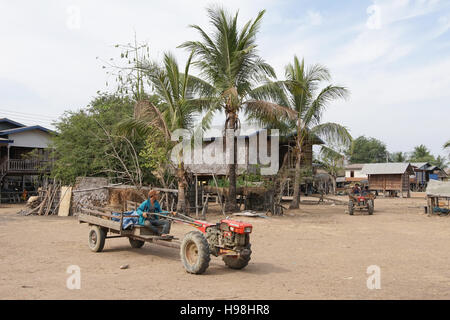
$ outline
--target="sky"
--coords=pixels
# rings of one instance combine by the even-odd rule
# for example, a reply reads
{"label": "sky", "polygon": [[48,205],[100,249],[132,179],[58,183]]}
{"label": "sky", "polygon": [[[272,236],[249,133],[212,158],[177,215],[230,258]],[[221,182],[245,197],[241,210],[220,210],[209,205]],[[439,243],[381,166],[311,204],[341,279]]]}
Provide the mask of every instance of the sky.
{"label": "sky", "polygon": [[[121,52],[113,45],[133,42],[135,34],[140,42],[148,42],[152,58],[158,60],[166,50],[174,53],[181,65],[186,61],[187,52],[176,47],[185,41],[198,39],[198,34],[188,26],[195,23],[208,29],[208,21],[205,8],[218,3],[231,12],[239,11],[241,25],[257,15],[258,11],[266,9],[257,43],[260,55],[276,69],[278,79],[284,79],[284,66],[293,61],[294,55],[305,59],[306,64],[322,64],[329,68],[332,75],[332,83],[347,87],[351,93],[349,99],[330,103],[323,120],[345,125],[353,136],[374,137],[384,142],[390,152],[409,152],[417,145],[424,144],[436,155],[448,155],[441,147],[450,137],[450,0],[358,0],[336,1],[312,0],[206,1],[100,0],[90,1],[70,0],[12,1],[0,0],[0,117],[7,117],[25,124],[38,124],[49,127],[67,110],[78,110],[86,106],[98,92],[111,90],[111,77],[107,75],[101,60],[117,59]],[[223,123],[223,118],[219,114],[214,123]]]}

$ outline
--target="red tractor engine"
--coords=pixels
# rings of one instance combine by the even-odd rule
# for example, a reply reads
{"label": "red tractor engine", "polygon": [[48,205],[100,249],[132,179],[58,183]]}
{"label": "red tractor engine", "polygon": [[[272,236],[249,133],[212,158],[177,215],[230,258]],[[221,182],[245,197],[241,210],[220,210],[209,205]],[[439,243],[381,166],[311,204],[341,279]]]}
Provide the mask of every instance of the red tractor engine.
{"label": "red tractor engine", "polygon": [[204,233],[209,245],[210,251],[214,256],[225,255],[246,255],[250,256],[250,234],[253,228],[251,224],[227,219],[224,219],[216,224],[210,224],[205,222],[195,221],[201,224],[198,228]]}
{"label": "red tractor engine", "polygon": [[367,199],[363,196],[358,196],[357,198],[358,202],[364,204],[366,200]]}

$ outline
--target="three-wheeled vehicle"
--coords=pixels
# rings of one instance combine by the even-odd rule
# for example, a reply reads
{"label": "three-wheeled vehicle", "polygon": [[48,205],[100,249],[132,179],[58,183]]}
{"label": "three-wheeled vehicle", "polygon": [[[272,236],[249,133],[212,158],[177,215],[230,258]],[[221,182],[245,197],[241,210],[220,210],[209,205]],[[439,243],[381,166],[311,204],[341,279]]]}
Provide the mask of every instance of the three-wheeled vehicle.
{"label": "three-wheeled vehicle", "polygon": [[374,211],[374,203],[375,195],[369,192],[366,192],[362,194],[353,194],[349,193],[348,211],[349,215],[353,215],[355,209],[359,209],[360,211],[365,210],[367,210],[369,215],[372,215]]}
{"label": "three-wheeled vehicle", "polygon": [[184,223],[195,227],[199,230],[187,233],[181,241],[173,236],[166,236],[162,237],[153,233],[148,229],[137,224],[132,224],[124,230],[124,218],[135,218],[137,216],[124,213],[112,213],[97,207],[81,208],[81,212],[78,217],[79,223],[88,223],[90,227],[88,240],[89,248],[95,252],[102,252],[106,239],[127,237],[132,248],[141,248],[147,242],[181,249],[180,254],[184,268],[188,273],[201,274],[205,272],[209,265],[210,255],[221,256],[225,264],[232,269],[241,269],[247,266],[251,257],[250,233],[252,232],[252,224],[224,219],[215,224],[197,220],[185,215],[179,214],[172,216],[163,214],[151,213],[159,218]]}

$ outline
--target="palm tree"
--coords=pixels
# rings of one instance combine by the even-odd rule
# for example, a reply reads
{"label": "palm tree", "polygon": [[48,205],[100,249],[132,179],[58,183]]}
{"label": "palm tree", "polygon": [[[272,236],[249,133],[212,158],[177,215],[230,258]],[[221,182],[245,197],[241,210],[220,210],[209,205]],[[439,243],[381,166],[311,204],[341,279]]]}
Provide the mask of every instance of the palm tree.
{"label": "palm tree", "polygon": [[[157,130],[169,144],[174,144],[171,140],[171,136],[174,131],[178,129],[187,129],[193,131],[196,119],[200,114],[200,110],[196,101],[202,91],[202,81],[193,76],[189,75],[189,69],[191,65],[192,57],[191,53],[185,67],[184,73],[180,72],[178,64],[174,56],[165,52],[162,65],[153,62],[143,61],[139,62],[138,68],[142,71],[144,76],[152,87],[153,91],[152,102],[150,99],[138,101],[136,105],[134,118],[122,121],[121,126],[122,130],[127,131],[134,130],[140,134],[147,137]],[[177,164],[176,172],[178,183],[178,195],[177,212],[186,212],[186,173],[184,163],[179,153]],[[205,129],[208,126],[212,113],[207,113],[201,122]],[[168,146],[167,150],[172,149]]]}
{"label": "palm tree", "polygon": [[449,163],[446,158],[439,155],[438,155],[434,161],[432,161],[432,164],[440,168],[441,169],[445,169],[447,168]]}
{"label": "palm tree", "polygon": [[448,140],[443,146],[444,149],[449,148],[450,148],[450,140]]}
{"label": "palm tree", "polygon": [[434,157],[430,152],[430,151],[425,145],[421,144],[421,145],[415,147],[413,151],[409,160],[409,161],[414,162],[432,162],[436,159]]}
{"label": "palm tree", "polygon": [[[253,119],[267,125],[281,129],[281,131],[288,132],[295,134],[296,139],[296,143],[293,151],[296,159],[295,171],[293,200],[290,206],[291,209],[299,208],[300,198],[301,168],[301,160],[303,153],[302,149],[305,142],[312,142],[315,137],[320,137],[329,142],[333,142],[343,146],[349,146],[352,140],[351,136],[345,127],[336,123],[329,122],[325,123],[321,123],[322,115],[329,103],[338,98],[345,98],[348,94],[348,90],[341,86],[337,86],[330,84],[319,90],[319,86],[322,82],[330,80],[331,76],[327,68],[317,64],[309,67],[305,67],[304,59],[300,62],[296,55],[294,58],[294,62],[287,65],[285,69],[285,74],[286,80],[270,84],[271,89],[269,92],[273,100],[277,101],[281,105],[286,106],[296,114],[294,118],[277,119],[252,112],[249,113],[249,119]],[[275,85],[284,89],[286,94],[279,90],[274,89]]]}
{"label": "palm tree", "polygon": [[336,181],[339,173],[344,170],[344,155],[326,146],[322,146],[320,152],[321,158],[319,162],[324,170],[332,177],[333,183],[333,194],[336,194],[336,187],[337,183]]}
{"label": "palm tree", "polygon": [[[276,77],[273,68],[257,55],[256,35],[260,27],[261,21],[265,11],[260,11],[255,19],[249,21],[240,29],[237,24],[238,12],[233,17],[220,7],[207,8],[208,15],[213,28],[212,34],[208,34],[198,25],[190,26],[198,31],[201,37],[201,41],[188,41],[179,46],[193,51],[196,59],[194,63],[201,71],[201,77],[211,85],[208,92],[209,97],[199,101],[203,109],[212,111],[223,110],[226,116],[225,125],[227,141],[233,141],[236,130],[240,128],[239,113],[242,109],[260,110],[260,112],[268,111],[281,117],[289,114],[289,110],[273,103],[252,98],[252,92],[259,92],[259,96],[263,97],[265,92],[270,89],[268,85],[259,88],[255,87],[266,79]],[[227,169],[230,183],[226,209],[227,213],[236,209],[236,144],[226,144],[227,151],[234,155],[234,159]]]}
{"label": "palm tree", "polygon": [[405,162],[406,160],[406,156],[403,152],[399,151],[400,152],[396,152],[391,155],[391,158],[393,162]]}

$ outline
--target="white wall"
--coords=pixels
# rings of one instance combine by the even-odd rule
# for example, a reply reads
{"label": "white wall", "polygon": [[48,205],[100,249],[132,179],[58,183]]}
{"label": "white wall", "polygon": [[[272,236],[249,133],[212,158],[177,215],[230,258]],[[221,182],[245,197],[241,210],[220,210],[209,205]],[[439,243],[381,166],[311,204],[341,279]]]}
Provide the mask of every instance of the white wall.
{"label": "white wall", "polygon": [[21,147],[42,148],[47,148],[50,142],[50,134],[44,132],[40,130],[29,130],[31,131],[26,131],[15,133],[9,134],[9,139],[14,141],[11,146]]}
{"label": "white wall", "polygon": [[351,177],[351,171],[354,171],[354,177],[357,178],[367,178],[367,175],[362,173],[362,169],[358,170],[345,170],[345,177]]}

